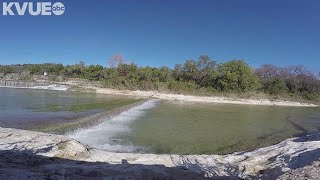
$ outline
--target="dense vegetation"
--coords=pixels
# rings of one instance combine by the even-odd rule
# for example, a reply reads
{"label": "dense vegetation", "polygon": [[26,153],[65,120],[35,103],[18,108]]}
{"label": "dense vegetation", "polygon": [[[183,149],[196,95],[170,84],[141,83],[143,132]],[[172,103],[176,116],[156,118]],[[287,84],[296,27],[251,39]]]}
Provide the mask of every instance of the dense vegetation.
{"label": "dense vegetation", "polygon": [[34,64],[12,65],[0,66],[0,74],[3,78],[9,74],[18,74],[21,79],[30,79],[36,75],[42,75],[46,72],[53,78],[61,77],[61,79],[72,78],[78,78],[87,79],[91,81],[99,81],[105,87],[109,87],[121,89],[169,91],[179,93],[197,93],[208,94],[225,93],[232,94],[261,93],[271,95],[277,97],[287,98],[291,97],[312,100],[320,100],[320,82],[319,77],[312,73],[303,66],[278,67],[266,64],[256,69],[251,68],[244,60],[234,60],[223,63],[218,63],[212,60],[207,56],[201,56],[196,60],[188,60],[183,64],[178,64],[172,69],[164,66],[159,68],[153,67],[140,67],[133,63],[125,63],[121,56],[115,56],[109,62],[109,67],[107,68],[100,65],[92,65],[86,66],[84,62],[74,65],[52,64]]}

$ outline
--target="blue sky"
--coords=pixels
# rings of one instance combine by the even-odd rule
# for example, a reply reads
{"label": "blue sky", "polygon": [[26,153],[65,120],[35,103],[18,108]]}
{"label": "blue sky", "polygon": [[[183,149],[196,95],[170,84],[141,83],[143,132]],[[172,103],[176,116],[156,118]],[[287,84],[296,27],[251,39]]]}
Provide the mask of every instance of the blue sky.
{"label": "blue sky", "polygon": [[320,71],[320,0],[314,0],[303,1],[298,0],[179,0],[61,0],[66,8],[66,12],[61,16],[2,16],[2,9],[0,16],[0,64],[59,62],[66,64],[73,64],[81,60],[89,64],[100,64],[105,66],[112,55],[121,54],[127,59],[141,65],[159,66],[164,65],[172,67],[174,64],[181,63],[188,59],[195,59],[200,55],[205,54],[218,61],[226,61],[232,59],[245,59],[253,68],[268,63],[282,66],[300,64],[305,65],[314,71]]}

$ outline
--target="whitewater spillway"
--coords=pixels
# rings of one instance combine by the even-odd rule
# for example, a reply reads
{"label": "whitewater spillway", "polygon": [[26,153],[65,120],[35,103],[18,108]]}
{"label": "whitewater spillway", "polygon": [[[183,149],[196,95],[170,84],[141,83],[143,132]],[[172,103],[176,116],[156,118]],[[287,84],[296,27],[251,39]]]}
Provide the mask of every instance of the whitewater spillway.
{"label": "whitewater spillway", "polygon": [[12,80],[0,80],[0,87],[17,88],[21,88],[36,89],[53,90],[58,90],[63,91],[68,90],[69,87],[64,85],[54,84],[47,82],[28,82]]}
{"label": "whitewater spillway", "polygon": [[121,139],[116,139],[115,136],[120,133],[126,133],[131,131],[130,123],[136,120],[140,117],[144,115],[146,110],[156,107],[160,100],[150,99],[152,100],[144,100],[140,102],[134,104],[120,108],[112,112],[107,112],[103,115],[99,115],[92,120],[87,121],[89,126],[78,130],[67,134],[70,137],[78,140],[83,143],[88,144],[93,147],[99,149],[111,151],[116,152],[137,152],[140,148],[133,145],[122,145],[118,142],[121,142]]}

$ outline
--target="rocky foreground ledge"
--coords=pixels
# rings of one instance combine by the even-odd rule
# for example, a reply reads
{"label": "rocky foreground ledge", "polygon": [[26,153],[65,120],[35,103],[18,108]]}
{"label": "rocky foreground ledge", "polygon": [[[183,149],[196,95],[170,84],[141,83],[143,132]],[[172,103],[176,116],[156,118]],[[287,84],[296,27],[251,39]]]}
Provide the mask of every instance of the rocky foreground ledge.
{"label": "rocky foreground ledge", "polygon": [[236,179],[240,178],[249,179],[300,179],[306,179],[319,178],[320,138],[320,134],[309,135],[302,137],[289,139],[275,145],[249,152],[239,152],[226,155],[165,155],[145,154],[123,153],[114,153],[93,149],[76,141],[64,136],[14,129],[0,128],[0,179],[98,179],[112,177],[116,179],[199,179],[206,177],[216,179],[227,178]]}

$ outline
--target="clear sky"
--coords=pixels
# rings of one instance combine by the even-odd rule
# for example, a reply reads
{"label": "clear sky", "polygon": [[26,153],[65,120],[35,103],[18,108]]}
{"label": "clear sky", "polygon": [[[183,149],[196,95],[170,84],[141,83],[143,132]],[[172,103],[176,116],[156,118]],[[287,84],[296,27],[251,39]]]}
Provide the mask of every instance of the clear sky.
{"label": "clear sky", "polygon": [[[256,67],[262,64],[269,63],[281,66],[301,64],[305,65],[314,71],[320,71],[320,0],[189,0],[60,0],[66,6],[66,12],[61,16],[2,16],[2,8],[0,16],[0,64],[59,62],[66,64],[73,64],[81,60],[89,64],[100,64],[105,66],[112,55],[121,54],[127,59],[141,65],[159,66],[164,65],[172,67],[174,64],[181,63],[188,59],[196,59],[199,55],[206,54],[218,61],[224,61],[232,59],[245,59],[251,66]],[[4,0],[0,0],[1,7]]]}

